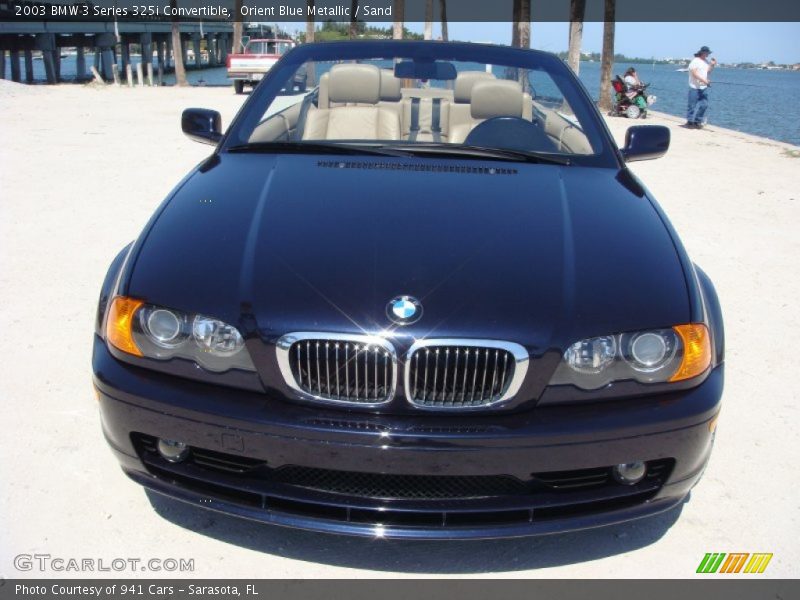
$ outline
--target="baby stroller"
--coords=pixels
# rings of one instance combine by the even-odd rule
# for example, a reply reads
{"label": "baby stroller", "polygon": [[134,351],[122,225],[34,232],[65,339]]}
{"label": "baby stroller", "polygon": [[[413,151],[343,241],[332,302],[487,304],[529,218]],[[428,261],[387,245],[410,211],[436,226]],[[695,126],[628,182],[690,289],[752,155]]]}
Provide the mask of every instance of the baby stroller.
{"label": "baby stroller", "polygon": [[614,100],[610,116],[619,116],[623,115],[630,119],[642,118],[646,118],[649,105],[651,105],[656,101],[656,97],[652,95],[646,95],[646,91],[650,84],[644,84],[634,89],[629,91],[625,83],[618,74],[612,82],[614,94]]}

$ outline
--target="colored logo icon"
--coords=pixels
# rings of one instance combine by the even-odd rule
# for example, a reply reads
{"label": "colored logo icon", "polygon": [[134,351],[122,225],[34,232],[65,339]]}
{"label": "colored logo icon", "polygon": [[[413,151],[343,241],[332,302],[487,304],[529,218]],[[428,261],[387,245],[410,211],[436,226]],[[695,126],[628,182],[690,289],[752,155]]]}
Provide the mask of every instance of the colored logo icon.
{"label": "colored logo icon", "polygon": [[422,307],[419,301],[411,296],[404,295],[393,298],[387,305],[387,315],[391,321],[400,325],[406,325],[417,322],[422,315]]}

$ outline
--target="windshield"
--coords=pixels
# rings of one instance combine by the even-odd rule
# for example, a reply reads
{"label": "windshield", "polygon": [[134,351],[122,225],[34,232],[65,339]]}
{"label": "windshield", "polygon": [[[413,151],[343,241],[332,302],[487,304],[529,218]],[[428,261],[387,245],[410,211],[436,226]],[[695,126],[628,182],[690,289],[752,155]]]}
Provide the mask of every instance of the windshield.
{"label": "windshield", "polygon": [[289,51],[293,47],[293,43],[286,41],[264,40],[256,40],[248,42],[246,52],[250,54],[259,54],[282,55]]}
{"label": "windshield", "polygon": [[273,143],[285,147],[287,143],[322,145],[389,147],[413,153],[436,151],[464,153],[464,149],[493,149],[556,157],[597,157],[609,151],[597,114],[575,77],[558,58],[544,53],[473,44],[386,42],[352,42],[303,45],[283,59],[249,100],[225,144],[230,148],[257,145],[263,149]]}

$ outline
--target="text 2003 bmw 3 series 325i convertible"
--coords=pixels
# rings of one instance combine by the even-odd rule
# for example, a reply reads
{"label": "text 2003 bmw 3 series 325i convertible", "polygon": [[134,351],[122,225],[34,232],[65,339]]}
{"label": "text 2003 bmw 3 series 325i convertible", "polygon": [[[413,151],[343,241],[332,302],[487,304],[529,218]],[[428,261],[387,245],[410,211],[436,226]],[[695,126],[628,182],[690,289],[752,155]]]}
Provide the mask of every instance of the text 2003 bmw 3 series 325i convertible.
{"label": "text 2003 bmw 3 series 325i convertible", "polygon": [[[216,145],[216,150],[173,190],[136,240],[114,259],[101,292],[92,363],[105,435],[127,476],[154,491],[211,509],[271,523],[322,531],[407,538],[472,538],[526,535],[593,527],[654,514],[679,504],[699,479],[709,458],[723,385],[723,328],[718,300],[710,279],[691,262],[661,209],[625,162],[659,157],[669,146],[669,130],[655,126],[631,127],[623,150],[618,149],[583,87],[558,58],[545,53],[482,45],[412,42],[367,42],[304,45],[287,54],[256,89],[224,135],[216,111],[188,108],[181,123],[189,137]],[[282,92],[299,68],[308,73],[310,93],[291,95]]]}

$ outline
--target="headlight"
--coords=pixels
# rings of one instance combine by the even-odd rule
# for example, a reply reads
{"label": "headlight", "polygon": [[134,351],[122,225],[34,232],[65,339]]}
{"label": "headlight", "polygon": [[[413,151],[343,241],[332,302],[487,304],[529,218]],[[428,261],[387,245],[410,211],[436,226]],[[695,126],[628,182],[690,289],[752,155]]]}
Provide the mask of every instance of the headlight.
{"label": "headlight", "polygon": [[645,383],[676,381],[692,378],[703,373],[711,363],[710,336],[704,324],[688,324],[666,329],[658,329],[596,337],[578,341],[568,347],[551,380],[549,385],[573,385],[585,389],[598,389],[614,381],[635,380]]}
{"label": "headlight", "polygon": [[255,367],[244,345],[244,341],[240,333],[235,327],[217,319],[202,315],[193,315],[172,309],[146,304],[139,300],[123,297],[115,297],[110,306],[106,329],[106,338],[110,344],[127,353],[162,360],[167,360],[178,357],[191,360],[207,370],[219,372],[235,369],[255,371]]}
{"label": "headlight", "polygon": [[233,356],[243,348],[244,341],[237,329],[221,321],[208,317],[198,315],[193,318],[192,333],[195,341],[202,350],[218,356],[226,357]]}

